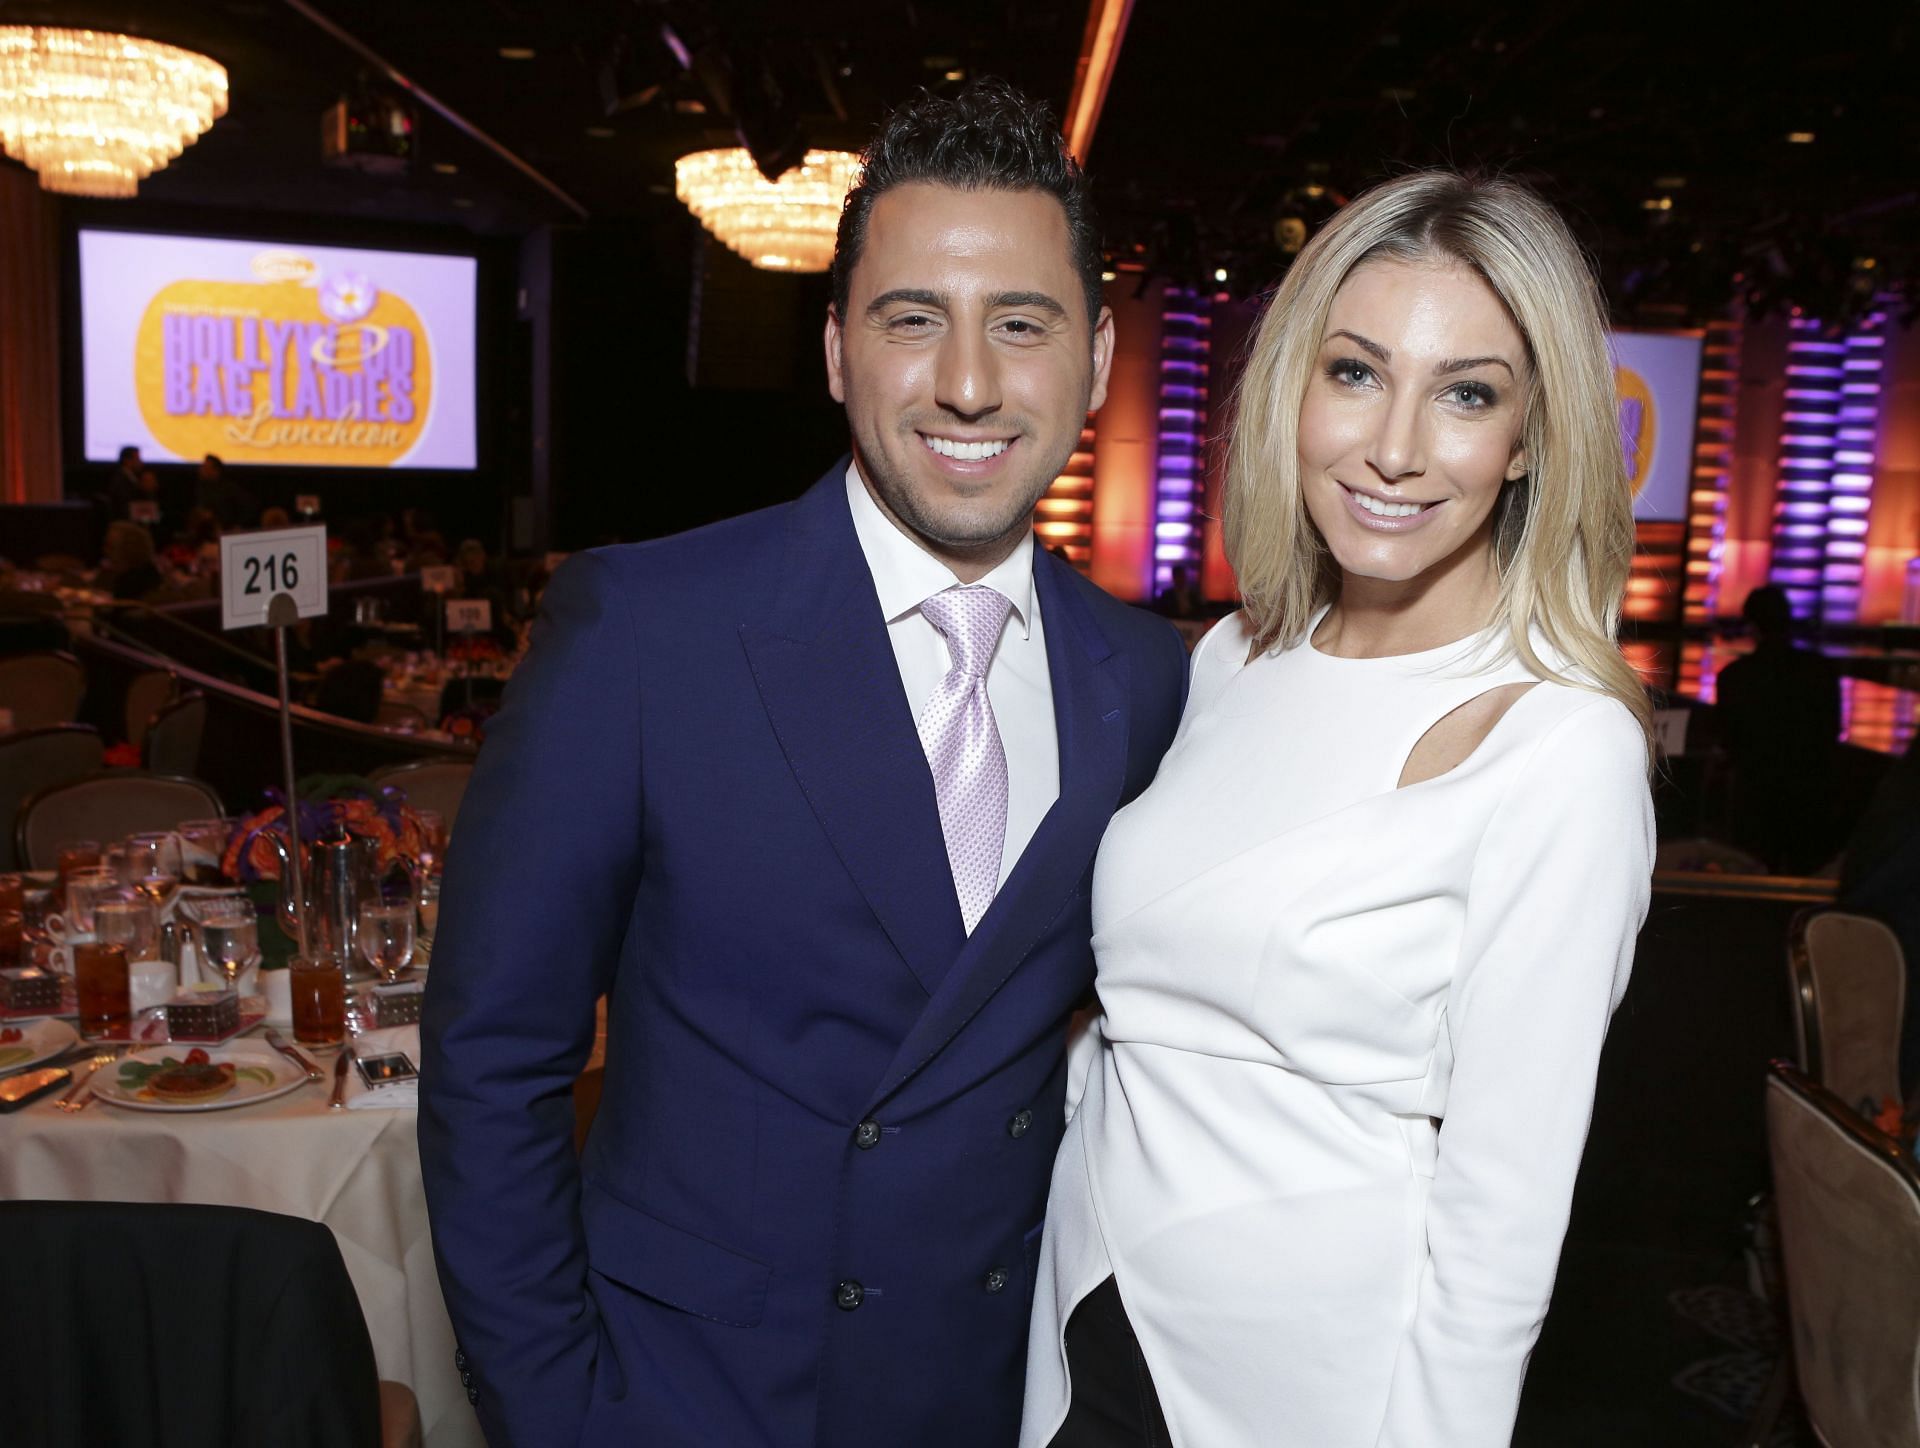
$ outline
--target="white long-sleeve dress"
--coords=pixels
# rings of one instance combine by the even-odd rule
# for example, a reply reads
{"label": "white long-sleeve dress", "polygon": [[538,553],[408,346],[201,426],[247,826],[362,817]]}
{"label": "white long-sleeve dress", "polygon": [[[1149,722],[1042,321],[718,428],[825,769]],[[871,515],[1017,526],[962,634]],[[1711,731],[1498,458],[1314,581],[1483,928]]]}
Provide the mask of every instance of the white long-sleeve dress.
{"label": "white long-sleeve dress", "polygon": [[1382,659],[1339,659],[1303,643],[1250,662],[1243,614],[1216,626],[1196,651],[1187,714],[1153,785],[1115,818],[1096,861],[1092,906],[1101,1014],[1079,1044],[1038,1268],[1021,1448],[1045,1448],[1065,1416],[1071,1392],[1061,1333],[1076,1304],[1111,1273],[1117,1281],[1178,1448],[1506,1448],[1526,1362],[1549,1301],[1607,1023],[1623,991],[1651,889],[1652,823],[1641,729],[1616,699],[1549,680],[1523,693],[1468,759],[1446,775],[1396,789],[1411,748],[1437,720],[1485,690],[1535,679],[1487,633],[1437,650]]}

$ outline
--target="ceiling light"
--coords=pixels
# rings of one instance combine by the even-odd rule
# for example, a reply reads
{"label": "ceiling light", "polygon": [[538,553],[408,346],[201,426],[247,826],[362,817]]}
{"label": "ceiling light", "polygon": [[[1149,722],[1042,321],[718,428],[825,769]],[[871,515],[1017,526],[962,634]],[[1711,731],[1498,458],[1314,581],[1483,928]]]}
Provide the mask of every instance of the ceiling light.
{"label": "ceiling light", "polygon": [[944,79],[949,82],[958,82],[964,80],[966,73],[963,69],[955,68],[944,71]]}
{"label": "ceiling light", "polygon": [[501,47],[498,51],[499,58],[516,61],[522,61],[534,59],[537,55],[535,49],[524,47]]}
{"label": "ceiling light", "polygon": [[444,162],[433,163],[433,169],[436,173],[444,175],[456,175],[459,169],[457,164]]}
{"label": "ceiling light", "polygon": [[1646,198],[1641,203],[1643,210],[1656,211],[1667,211],[1672,209],[1673,202],[1670,196]]}
{"label": "ceiling light", "polygon": [[1106,270],[1101,273],[1101,280],[1107,283],[1114,282],[1117,278],[1117,273],[1110,270]]}
{"label": "ceiling light", "polygon": [[615,137],[616,133],[613,128],[602,126],[590,126],[585,128],[585,134],[592,138],[603,139]]}
{"label": "ceiling light", "polygon": [[1224,268],[1216,268],[1214,272],[1214,280],[1218,283],[1225,283],[1229,278],[1229,274],[1228,269]]}
{"label": "ceiling light", "polygon": [[704,115],[707,111],[707,106],[703,101],[696,98],[678,99],[674,104],[675,113],[685,115]]}
{"label": "ceiling light", "polygon": [[42,189],[66,194],[105,197],[132,197],[140,181],[162,168],[227,112],[228,78],[224,68],[203,55],[125,34],[35,26],[0,26],[0,149],[37,172]]}
{"label": "ceiling light", "polygon": [[1786,139],[1789,143],[1798,144],[1812,144],[1815,140],[1815,133],[1811,131],[1794,131],[1787,133]]}
{"label": "ceiling light", "polygon": [[828,270],[844,199],[857,177],[859,158],[853,152],[808,150],[802,162],[771,183],[761,174],[745,147],[698,151],[676,161],[676,195],[716,238],[758,269],[816,273]]}

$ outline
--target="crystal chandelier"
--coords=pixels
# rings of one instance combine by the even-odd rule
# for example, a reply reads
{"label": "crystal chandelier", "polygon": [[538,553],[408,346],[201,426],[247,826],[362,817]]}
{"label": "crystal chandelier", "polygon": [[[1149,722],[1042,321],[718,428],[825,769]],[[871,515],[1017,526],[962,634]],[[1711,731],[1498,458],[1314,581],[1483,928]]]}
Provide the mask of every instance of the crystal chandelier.
{"label": "crystal chandelier", "polygon": [[829,269],[844,197],[855,181],[860,161],[857,154],[841,151],[808,150],[801,164],[784,173],[776,183],[765,180],[745,148],[700,150],[676,161],[676,195],[716,238],[757,268],[818,274]]}
{"label": "crystal chandelier", "polygon": [[203,55],[125,34],[36,26],[0,25],[0,149],[37,172],[42,189],[65,194],[104,197],[132,197],[140,181],[169,162],[227,111],[228,81],[225,69]]}

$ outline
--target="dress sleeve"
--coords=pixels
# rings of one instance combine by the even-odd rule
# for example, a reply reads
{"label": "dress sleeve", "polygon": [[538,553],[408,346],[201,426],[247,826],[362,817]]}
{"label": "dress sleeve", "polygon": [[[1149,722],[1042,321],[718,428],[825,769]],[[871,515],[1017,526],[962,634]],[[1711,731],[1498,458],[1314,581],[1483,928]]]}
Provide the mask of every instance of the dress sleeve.
{"label": "dress sleeve", "polygon": [[1510,1442],[1526,1363],[1548,1306],[1592,1109],[1598,1061],[1608,1022],[1624,991],[1650,894],[1653,824],[1641,731],[1621,704],[1599,697],[1580,705],[1541,740],[1490,819],[1470,877],[1462,943],[1443,1026],[1453,1065],[1426,1216],[1427,1256],[1411,1324],[1396,1361],[1378,1448],[1505,1448]]}

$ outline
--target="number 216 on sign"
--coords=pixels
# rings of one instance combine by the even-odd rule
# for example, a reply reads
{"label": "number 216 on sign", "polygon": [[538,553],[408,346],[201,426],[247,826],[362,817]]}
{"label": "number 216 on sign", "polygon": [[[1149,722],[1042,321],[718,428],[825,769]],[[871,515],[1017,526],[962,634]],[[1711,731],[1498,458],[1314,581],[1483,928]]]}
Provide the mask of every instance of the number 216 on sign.
{"label": "number 216 on sign", "polygon": [[293,597],[300,618],[322,615],[327,611],[326,541],[324,525],[225,535],[221,539],[222,624],[227,629],[264,625],[272,599],[283,592]]}

